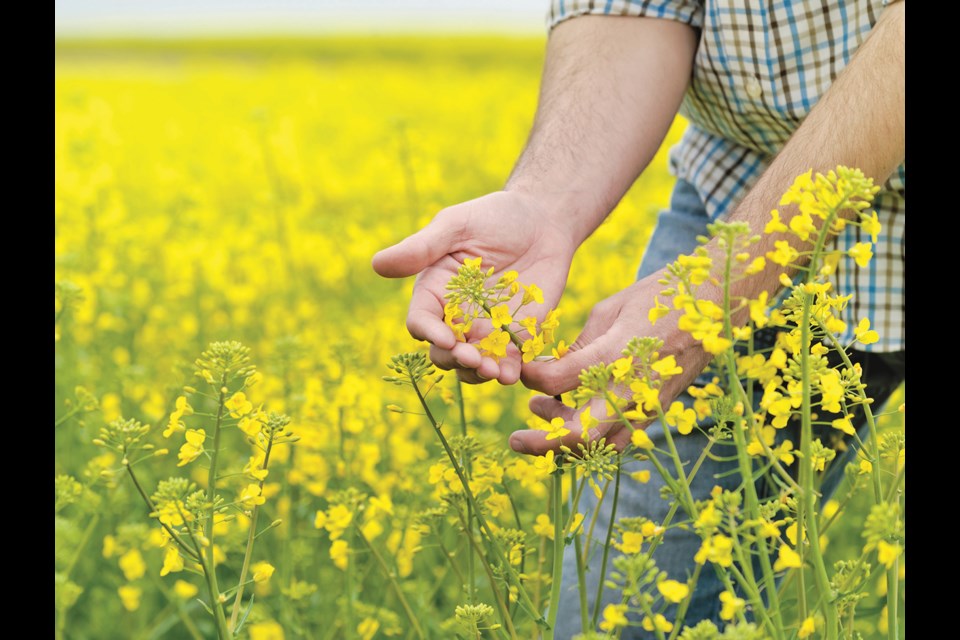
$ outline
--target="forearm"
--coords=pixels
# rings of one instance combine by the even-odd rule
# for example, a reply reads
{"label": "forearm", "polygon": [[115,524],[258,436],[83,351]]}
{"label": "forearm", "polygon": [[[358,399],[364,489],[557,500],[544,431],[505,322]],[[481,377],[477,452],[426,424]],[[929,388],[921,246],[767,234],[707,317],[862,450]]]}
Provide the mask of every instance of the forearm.
{"label": "forearm", "polygon": [[[732,215],[730,220],[748,222],[754,234],[761,234],[761,242],[752,248],[753,255],[762,255],[774,249],[775,240],[788,240],[799,252],[812,248],[790,234],[765,235],[763,230],[780,198],[797,176],[811,170],[824,173],[841,165],[860,169],[877,184],[884,183],[903,161],[905,152],[904,1],[886,8],[870,35],[832,85],[813,109]],[[754,297],[765,290],[771,294],[779,288],[777,277],[784,269],[771,263],[759,277],[746,279],[739,284],[739,295]],[[779,209],[786,225],[796,211],[793,206]]]}
{"label": "forearm", "polygon": [[582,16],[557,25],[549,37],[537,113],[528,141],[504,189],[529,193],[539,198],[556,217],[557,224],[569,228],[577,245],[584,240],[604,219],[657,152],[675,116],[691,74],[697,34],[690,26],[673,21],[649,18],[610,16]]}

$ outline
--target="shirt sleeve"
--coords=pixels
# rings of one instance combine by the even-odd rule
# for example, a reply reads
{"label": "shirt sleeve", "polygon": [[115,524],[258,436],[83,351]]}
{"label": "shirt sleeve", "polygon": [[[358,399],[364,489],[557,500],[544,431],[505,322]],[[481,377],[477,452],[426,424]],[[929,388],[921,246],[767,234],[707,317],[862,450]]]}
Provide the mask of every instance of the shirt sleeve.
{"label": "shirt sleeve", "polygon": [[703,25],[703,0],[551,0],[550,8],[547,18],[547,27],[550,31],[558,24],[571,18],[583,15],[621,15],[641,17],[650,17],[674,20],[698,28]]}

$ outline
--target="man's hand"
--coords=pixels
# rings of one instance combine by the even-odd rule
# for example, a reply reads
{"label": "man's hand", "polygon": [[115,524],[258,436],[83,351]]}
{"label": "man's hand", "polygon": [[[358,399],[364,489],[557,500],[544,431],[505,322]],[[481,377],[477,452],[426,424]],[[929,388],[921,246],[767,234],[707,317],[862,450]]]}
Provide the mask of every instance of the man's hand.
{"label": "man's hand", "polygon": [[[412,336],[432,343],[431,358],[440,368],[457,368],[460,378],[471,383],[494,378],[507,385],[519,380],[521,359],[512,344],[501,362],[481,357],[473,345],[456,343],[453,331],[442,322],[445,285],[464,258],[481,257],[498,271],[517,270],[521,282],[536,284],[545,292],[541,316],[560,299],[574,251],[598,226],[653,157],[672,122],[690,76],[697,35],[693,28],[673,21],[629,16],[583,16],[555,27],[549,39],[537,113],[531,135],[503,191],[442,210],[426,228],[373,257],[374,270],[389,278],[418,274],[406,324]],[[490,329],[477,322],[469,341],[478,342]]]}
{"label": "man's hand", "polygon": [[425,228],[395,245],[379,252],[373,257],[373,268],[383,277],[403,277],[419,274],[415,282],[406,326],[413,338],[431,342],[430,358],[437,366],[444,369],[457,369],[462,381],[474,383],[496,378],[501,384],[514,384],[520,377],[521,356],[512,344],[508,346],[507,356],[498,362],[489,357],[482,357],[475,344],[492,330],[488,322],[475,321],[465,343],[457,342],[454,333],[444,322],[445,287],[464,259],[482,257],[484,266],[494,266],[497,273],[516,269],[520,282],[536,284],[543,290],[544,300],[534,314],[540,319],[557,304],[565,285],[575,247],[570,232],[559,227],[546,208],[537,198],[525,193],[501,191],[444,209]]}
{"label": "man's hand", "polygon": [[[584,329],[567,354],[559,360],[547,362],[531,362],[523,366],[522,377],[524,385],[550,395],[533,397],[529,405],[532,412],[548,421],[560,416],[571,433],[560,439],[546,440],[544,431],[520,430],[511,434],[510,445],[516,452],[540,455],[551,449],[556,450],[562,444],[572,446],[581,439],[582,426],[579,418],[585,407],[577,411],[550,397],[573,390],[578,386],[580,371],[598,363],[610,364],[619,358],[632,337],[655,337],[664,340],[661,357],[674,356],[683,373],[667,379],[660,391],[660,404],[666,408],[687,387],[712,359],[691,336],[677,328],[675,316],[669,316],[651,324],[647,315],[655,296],[665,287],[657,282],[663,277],[664,271],[658,271],[597,304],[593,309]],[[592,417],[601,420],[590,435],[591,441],[604,436],[621,451],[629,442],[632,433],[616,415],[608,416],[604,401],[597,400],[589,404]],[[626,390],[613,388],[610,393],[621,394]],[[634,425],[640,429],[649,423]]]}

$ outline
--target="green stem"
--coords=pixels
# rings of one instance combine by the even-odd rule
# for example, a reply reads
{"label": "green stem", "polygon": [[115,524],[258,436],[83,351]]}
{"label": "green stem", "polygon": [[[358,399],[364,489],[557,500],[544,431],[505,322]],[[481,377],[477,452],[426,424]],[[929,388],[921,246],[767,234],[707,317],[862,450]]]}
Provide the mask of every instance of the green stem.
{"label": "green stem", "polygon": [[[801,500],[803,515],[802,521],[805,527],[798,527],[797,538],[797,547],[802,547],[804,540],[804,528],[808,531],[809,549],[812,561],[814,578],[820,596],[825,599],[824,609],[826,640],[837,640],[838,626],[836,606],[829,594],[831,589],[820,547],[817,517],[815,510],[816,492],[815,494],[812,455],[812,429],[811,420],[812,402],[810,350],[810,309],[812,302],[809,294],[804,294],[801,324],[801,365],[802,387],[801,424],[801,446],[802,458],[800,467],[801,485],[803,489]],[[821,247],[823,233],[818,240],[817,248]],[[820,255],[815,251],[814,256]]]}
{"label": "green stem", "polygon": [[654,628],[654,632],[658,640],[665,640],[665,638],[662,631],[655,621],[655,616],[651,609],[649,604],[645,598],[640,598],[640,607],[649,619]]}
{"label": "green stem", "polygon": [[899,640],[898,602],[899,582],[899,557],[895,559],[891,568],[887,570],[886,580],[887,582],[887,632],[888,640]]}
{"label": "green stem", "polygon": [[472,503],[476,518],[496,555],[498,560],[503,566],[509,575],[511,581],[517,586],[520,602],[529,615],[533,617],[538,626],[543,626],[547,624],[545,619],[537,611],[518,576],[504,553],[479,509],[467,479],[439,425],[420,390],[416,380],[412,374],[409,377],[410,382],[454,469],[457,474],[469,502]]}
{"label": "green stem", "polygon": [[[475,586],[475,557],[472,548],[468,548],[467,563],[468,580],[467,585],[467,600],[469,604],[474,604],[476,599]],[[457,394],[462,435],[466,438],[468,433],[462,387],[459,378],[457,378]],[[461,463],[468,481],[472,474],[472,465],[465,442],[461,452]],[[467,510],[466,525],[472,529],[473,525],[473,508],[472,503],[468,501]]]}
{"label": "green stem", "polygon": [[[523,341],[507,326],[505,325],[500,328],[510,337],[511,342],[515,345],[518,350],[522,351]],[[485,301],[482,306],[482,307],[487,314],[488,318],[492,318],[492,312],[490,307]]]}
{"label": "green stem", "polygon": [[[689,606],[692,601],[692,597],[686,597],[678,606],[674,627],[669,640],[674,640],[682,629],[684,620]],[[703,565],[696,564],[693,575],[688,582],[691,595],[695,591]]]}
{"label": "green stem", "polygon": [[[754,611],[759,614],[761,621],[767,628],[768,633],[775,638],[780,638],[785,637],[782,633],[778,634],[778,630],[769,616],[765,606],[759,593],[735,565],[728,568],[734,576],[739,584],[744,588],[744,593],[750,601],[755,602]],[[733,585],[728,583],[726,587],[731,593],[735,593]]]}
{"label": "green stem", "polygon": [[[240,611],[246,578],[249,568],[256,536],[256,526],[258,518],[260,505],[255,505],[252,512],[251,517],[246,548],[238,583],[236,596],[233,607],[230,623],[230,627],[231,631],[235,631]],[[275,433],[271,430],[268,441],[263,464],[263,469],[266,470],[268,466]],[[260,480],[258,485],[262,493],[265,480]]]}
{"label": "green stem", "polygon": [[[738,465],[743,481],[746,495],[745,506],[750,519],[760,520],[759,501],[753,476],[753,465],[747,450],[747,444],[741,424],[733,424],[732,431],[737,451]],[[783,625],[773,569],[770,563],[769,550],[765,540],[761,534],[756,540],[766,587],[778,637],[783,635]],[[732,239],[728,244],[723,285],[724,333],[731,341],[733,337],[731,314],[731,287],[733,252],[733,244]],[[739,380],[733,350],[729,348],[726,353],[728,378],[729,385],[743,392],[742,402],[744,407],[752,407],[752,401],[746,397]],[[751,556],[752,550],[748,540],[743,555],[746,562],[744,569],[750,579],[754,579]],[[752,411],[748,410],[747,424],[751,429],[755,426],[752,417]],[[768,454],[773,464],[779,468],[777,456]],[[792,478],[781,468],[781,473],[794,485]],[[762,435],[758,433],[759,441],[766,448]],[[763,608],[764,604],[761,600],[758,606]],[[739,536],[734,536],[735,543]]]}
{"label": "green stem", "polygon": [[613,531],[618,503],[620,486],[622,462],[622,456],[618,454],[617,469],[615,479],[613,501],[604,544],[601,560],[599,580],[592,615],[592,628],[596,628],[600,612],[600,605],[605,585],[604,586],[606,572],[612,540]]}
{"label": "green stem", "polygon": [[417,617],[411,609],[393,573],[387,565],[382,556],[376,548],[367,538],[358,527],[355,532],[371,552],[378,564],[397,596],[403,609],[410,623],[416,632],[417,636],[423,640],[425,636],[419,624]]}
{"label": "green stem", "polygon": [[583,547],[580,535],[574,535],[574,541],[576,558],[577,572],[578,588],[580,604],[581,632],[587,632],[589,625],[589,607],[587,599],[587,590],[585,570],[585,560],[583,554]]}
{"label": "green stem", "polygon": [[[484,560],[481,565],[486,573],[493,593],[493,598],[496,604],[504,625],[507,629],[511,639],[516,640],[517,636],[511,617],[502,597],[499,590],[496,585],[496,579],[489,564]],[[469,530],[465,529],[467,538],[471,547],[478,556],[483,560],[484,556],[481,548]]]}
{"label": "green stem", "polygon": [[[96,513],[91,519],[86,528],[79,544],[66,568],[63,573],[64,580],[68,579],[73,570],[78,562],[83,550],[87,545],[100,518],[100,513]],[[63,634],[66,624],[66,617],[68,608],[64,607],[57,611],[56,638],[59,640],[63,638]]]}
{"label": "green stem", "polygon": [[100,512],[94,514],[84,531],[82,538],[69,563],[63,573],[64,579],[68,579],[76,565],[83,551],[87,545],[101,517]]}
{"label": "green stem", "polygon": [[[219,599],[219,592],[215,576],[213,571],[213,567],[208,567],[208,563],[201,550],[202,546],[197,539],[189,525],[186,528],[187,533],[193,543],[196,550],[196,556],[201,566],[212,600],[210,607],[213,612],[218,633],[219,640],[231,640],[233,636],[230,632],[227,626],[222,604]],[[186,522],[182,509],[177,504],[177,508],[181,518]],[[212,541],[209,541],[210,546],[212,549]]]}
{"label": "green stem", "polygon": [[553,561],[551,583],[551,592],[548,613],[548,623],[549,627],[544,634],[545,640],[552,640],[557,617],[559,610],[559,603],[562,581],[564,537],[562,493],[562,468],[553,473],[553,483],[552,507],[554,519]]}
{"label": "green stem", "polygon": [[76,414],[81,410],[79,406],[72,409],[59,419],[55,421],[55,427],[60,425]]}
{"label": "green stem", "polygon": [[[183,540],[171,527],[159,520],[158,521],[174,542],[189,556],[195,561],[199,561],[199,552],[189,547]],[[130,465],[125,465],[129,476],[130,476],[138,492],[147,505],[151,513],[156,512],[156,508],[149,496],[145,492],[136,477]]]}
{"label": "green stem", "polygon": [[460,581],[461,585],[466,585],[466,580],[459,568],[453,561],[455,553],[448,550],[448,549],[444,544],[440,532],[437,532],[438,544],[441,550],[441,551],[448,560],[450,566]]}
{"label": "green stem", "polygon": [[214,611],[220,640],[227,640],[233,637],[227,625],[223,604],[217,581],[214,557],[214,523],[217,470],[218,465],[224,407],[226,398],[226,371],[222,376],[218,399],[218,408],[214,432],[214,441],[208,477],[207,501],[209,505],[209,512],[207,518],[206,536],[208,544],[207,548],[208,582],[211,598],[211,606]]}
{"label": "green stem", "polygon": [[182,623],[193,640],[203,640],[203,637],[185,610],[181,599],[175,596],[170,594],[170,592],[156,574],[149,572],[151,579],[155,585],[167,599]]}

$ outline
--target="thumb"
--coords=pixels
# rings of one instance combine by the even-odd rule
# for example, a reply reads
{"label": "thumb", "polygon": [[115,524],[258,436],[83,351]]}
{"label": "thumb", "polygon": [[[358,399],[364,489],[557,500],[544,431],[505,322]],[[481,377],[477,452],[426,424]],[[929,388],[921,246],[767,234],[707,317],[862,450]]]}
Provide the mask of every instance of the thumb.
{"label": "thumb", "polygon": [[396,244],[380,251],[373,256],[372,263],[373,269],[381,276],[391,278],[405,277],[417,274],[436,262],[441,258],[454,250],[453,244],[456,240],[455,230],[449,222],[438,216],[425,227]]}

